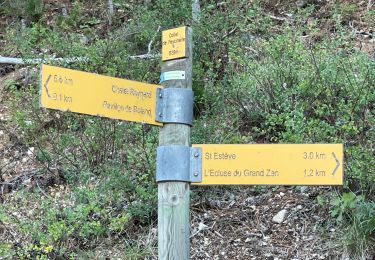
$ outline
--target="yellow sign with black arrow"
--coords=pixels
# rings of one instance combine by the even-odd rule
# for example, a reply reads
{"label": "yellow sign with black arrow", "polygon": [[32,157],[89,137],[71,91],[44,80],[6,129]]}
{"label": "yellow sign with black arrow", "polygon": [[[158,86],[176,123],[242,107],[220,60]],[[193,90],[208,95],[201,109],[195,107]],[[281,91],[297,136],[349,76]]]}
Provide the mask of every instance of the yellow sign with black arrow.
{"label": "yellow sign with black arrow", "polygon": [[198,185],[343,185],[343,144],[237,144],[239,145],[227,144],[220,145],[214,144],[197,144],[192,146],[202,148],[202,182],[191,184]]}
{"label": "yellow sign with black arrow", "polygon": [[40,106],[47,108],[98,116],[150,124],[155,125],[161,125],[163,124],[155,121],[155,109],[157,88],[162,88],[161,86],[134,81],[105,76],[96,74],[46,65],[42,65],[42,71],[40,93]]}

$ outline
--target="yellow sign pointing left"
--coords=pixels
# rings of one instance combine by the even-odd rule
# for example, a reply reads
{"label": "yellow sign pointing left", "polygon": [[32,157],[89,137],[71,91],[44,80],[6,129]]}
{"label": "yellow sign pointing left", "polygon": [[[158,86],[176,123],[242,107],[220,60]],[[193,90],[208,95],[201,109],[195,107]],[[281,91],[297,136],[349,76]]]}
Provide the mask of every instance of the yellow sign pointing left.
{"label": "yellow sign pointing left", "polygon": [[40,106],[46,108],[79,113],[129,121],[144,123],[155,125],[161,125],[163,124],[155,121],[156,95],[157,88],[162,88],[161,86],[122,79],[105,76],[52,66],[42,65],[42,72],[40,92]]}

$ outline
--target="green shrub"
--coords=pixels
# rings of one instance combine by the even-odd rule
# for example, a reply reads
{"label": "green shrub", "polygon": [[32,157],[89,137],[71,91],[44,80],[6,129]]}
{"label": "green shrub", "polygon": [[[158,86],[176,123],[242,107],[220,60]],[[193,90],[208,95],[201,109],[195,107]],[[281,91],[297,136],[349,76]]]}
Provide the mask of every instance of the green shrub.
{"label": "green shrub", "polygon": [[7,243],[1,242],[0,243],[0,256],[1,256],[5,258],[12,258],[13,254],[12,249],[12,245]]}
{"label": "green shrub", "polygon": [[[110,237],[113,243],[125,238],[130,241],[134,241],[138,238],[133,235],[129,237],[126,234],[133,229],[132,225],[148,224],[155,219],[156,201],[156,189],[152,183],[141,176],[128,173],[118,168],[108,167],[100,177],[88,172],[80,175],[77,187],[66,193],[62,186],[52,187],[49,197],[41,196],[35,189],[35,193],[28,193],[28,199],[21,191],[14,195],[14,204],[0,211],[0,221],[7,226],[13,226],[13,232],[18,232],[18,238],[29,238],[18,243],[14,249],[7,244],[0,244],[4,254],[15,254],[19,257],[24,259],[40,257],[52,258],[58,256],[67,256],[81,248],[91,249],[96,247],[96,241]],[[32,207],[33,214],[28,217],[19,217],[29,213]],[[38,204],[31,203],[38,200]],[[72,249],[72,242],[75,246]]]}
{"label": "green shrub", "polygon": [[10,15],[21,17],[28,20],[32,22],[36,22],[40,20],[42,17],[44,9],[43,2],[42,0],[5,0],[3,4],[5,6],[1,7],[8,14],[12,14]]}
{"label": "green shrub", "polygon": [[[307,47],[296,37],[289,35],[281,35],[265,43],[261,59],[248,61],[238,57],[238,62],[243,65],[243,71],[230,79],[231,86],[228,90],[228,96],[234,101],[243,120],[239,123],[246,124],[251,121],[251,133],[254,139],[266,140],[266,142],[286,142],[295,143],[310,142],[344,143],[349,155],[347,159],[347,176],[358,180],[369,181],[368,187],[372,186],[374,178],[367,166],[374,160],[370,155],[374,138],[373,129],[374,118],[371,105],[375,100],[375,93],[371,90],[375,80],[375,65],[365,54],[356,52],[352,53],[329,47],[333,45],[330,41],[318,44],[312,48]],[[363,162],[360,169],[351,167],[357,165],[358,159]]]}
{"label": "green shrub", "polygon": [[[353,255],[364,258],[369,247],[375,244],[375,201],[366,202],[363,196],[358,196],[353,193],[344,193],[339,196],[335,197],[331,202],[332,207],[331,212],[331,216],[336,218],[336,220],[342,224],[344,237],[343,240],[346,246],[351,250]],[[345,225],[348,221],[351,225]]]}

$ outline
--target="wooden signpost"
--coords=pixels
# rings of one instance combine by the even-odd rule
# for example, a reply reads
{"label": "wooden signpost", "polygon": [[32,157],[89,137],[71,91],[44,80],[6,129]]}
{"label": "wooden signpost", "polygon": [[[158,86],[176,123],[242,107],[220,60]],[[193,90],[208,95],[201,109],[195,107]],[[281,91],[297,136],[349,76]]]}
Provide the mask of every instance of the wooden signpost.
{"label": "wooden signpost", "polygon": [[190,239],[189,223],[190,184],[199,185],[343,185],[343,144],[241,144],[243,145],[197,144],[190,148],[190,129],[192,122],[193,103],[192,82],[192,29],[187,27],[180,27],[162,32],[162,71],[160,79],[162,86],[121,79],[45,65],[42,66],[40,93],[40,106],[47,108],[150,124],[160,126],[159,145],[157,152],[157,162],[156,179],[158,183],[158,259],[189,259]]}
{"label": "wooden signpost", "polygon": [[[158,182],[158,255],[159,259],[189,259],[190,245],[190,223],[189,219],[190,197],[190,185],[188,181],[172,181]],[[162,51],[163,62],[162,67],[162,85],[166,88],[173,88],[192,89],[192,29],[185,27],[180,28],[168,30],[163,32],[162,37],[163,46]],[[188,148],[190,145],[190,125],[177,123],[166,124],[160,129],[159,142],[160,146],[180,145]],[[182,176],[182,172],[176,171],[176,175]],[[170,158],[173,160],[177,160],[181,158]],[[170,43],[173,39],[178,42]],[[187,108],[192,111],[193,107]],[[174,75],[167,77],[164,75]]]}

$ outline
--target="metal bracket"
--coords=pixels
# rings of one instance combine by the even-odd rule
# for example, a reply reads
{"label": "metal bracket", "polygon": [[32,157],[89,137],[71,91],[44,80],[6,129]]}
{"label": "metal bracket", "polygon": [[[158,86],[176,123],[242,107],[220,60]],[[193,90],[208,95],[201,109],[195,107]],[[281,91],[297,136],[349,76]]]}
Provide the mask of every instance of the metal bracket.
{"label": "metal bracket", "polygon": [[157,90],[156,109],[155,120],[162,123],[178,123],[183,124],[192,125],[193,115],[193,92],[191,89],[175,88],[168,88],[164,89],[158,88]]}
{"label": "metal bracket", "polygon": [[168,145],[166,146],[159,146],[157,150],[156,182],[167,181],[202,182],[202,151],[200,147],[195,147],[191,148],[183,145]]}

